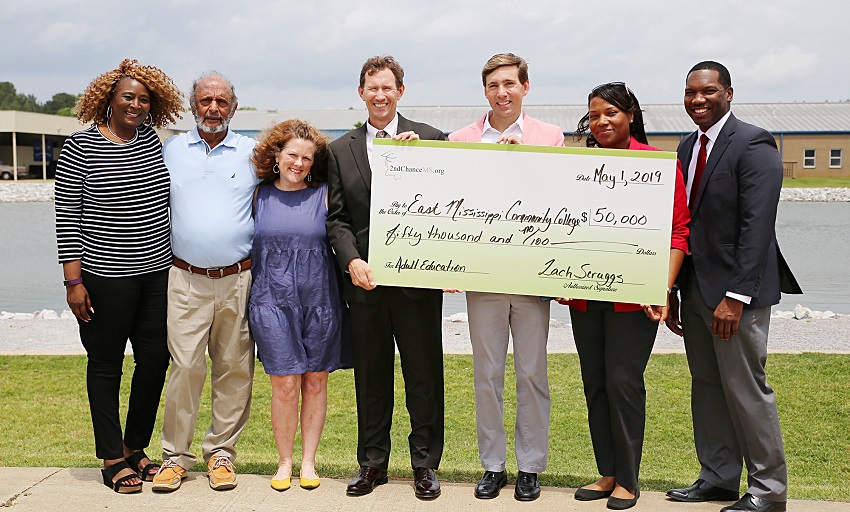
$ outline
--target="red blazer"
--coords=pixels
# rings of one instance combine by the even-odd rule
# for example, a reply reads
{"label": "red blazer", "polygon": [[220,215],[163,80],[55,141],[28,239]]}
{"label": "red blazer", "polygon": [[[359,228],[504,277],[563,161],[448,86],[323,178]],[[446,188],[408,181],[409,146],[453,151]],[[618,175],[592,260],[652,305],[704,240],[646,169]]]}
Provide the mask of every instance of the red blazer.
{"label": "red blazer", "polygon": [[[671,248],[683,250],[686,254],[689,252],[688,243],[690,215],[688,211],[686,190],[681,165],[677,158],[671,238]],[[614,306],[615,312],[628,312],[641,310],[640,304],[623,303],[615,302]],[[659,149],[639,142],[631,137],[629,150],[661,151]],[[569,306],[582,311],[587,311],[587,301],[583,299],[574,299],[569,301]]]}

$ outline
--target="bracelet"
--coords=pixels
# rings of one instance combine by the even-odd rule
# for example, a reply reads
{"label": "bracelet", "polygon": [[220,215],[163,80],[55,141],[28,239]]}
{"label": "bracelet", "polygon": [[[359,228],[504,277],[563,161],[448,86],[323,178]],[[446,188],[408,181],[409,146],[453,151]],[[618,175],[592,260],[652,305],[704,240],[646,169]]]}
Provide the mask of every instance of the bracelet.
{"label": "bracelet", "polygon": [[74,285],[81,284],[83,280],[82,281],[82,277],[78,277],[73,279],[67,280],[63,280],[63,285],[66,287]]}

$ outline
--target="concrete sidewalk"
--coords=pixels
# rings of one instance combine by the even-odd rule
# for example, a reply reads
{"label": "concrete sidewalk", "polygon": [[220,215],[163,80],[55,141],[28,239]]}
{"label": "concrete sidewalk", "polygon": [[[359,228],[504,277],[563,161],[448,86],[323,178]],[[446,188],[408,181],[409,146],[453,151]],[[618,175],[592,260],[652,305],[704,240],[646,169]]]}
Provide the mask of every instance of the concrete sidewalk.
{"label": "concrete sidewalk", "polygon": [[[205,473],[191,473],[178,491],[166,494],[153,493],[147,481],[142,493],[128,495],[118,495],[103,485],[99,470],[88,468],[16,468],[0,467],[0,507],[9,507],[16,512],[39,511],[146,510],[177,510],[186,512],[210,510],[249,511],[283,510],[292,511],[368,511],[386,512],[402,509],[406,512],[427,511],[485,511],[490,512],[523,510],[532,511],[606,511],[605,500],[593,502],[578,502],[573,497],[574,489],[560,488],[544,488],[540,498],[532,502],[519,502],[513,499],[512,486],[508,486],[497,499],[479,500],[473,497],[473,484],[442,483],[442,497],[430,502],[415,499],[410,481],[392,480],[369,495],[360,497],[345,496],[346,481],[323,479],[320,488],[310,491],[297,487],[297,479],[292,488],[282,493],[270,489],[270,476],[243,474],[238,475],[238,487],[229,491],[210,490]],[[644,492],[633,511],[661,512],[672,511],[695,512],[717,512],[729,503],[720,502],[685,504],[668,500],[660,492]],[[840,503],[790,500],[787,509],[792,512],[850,512],[850,503]]]}

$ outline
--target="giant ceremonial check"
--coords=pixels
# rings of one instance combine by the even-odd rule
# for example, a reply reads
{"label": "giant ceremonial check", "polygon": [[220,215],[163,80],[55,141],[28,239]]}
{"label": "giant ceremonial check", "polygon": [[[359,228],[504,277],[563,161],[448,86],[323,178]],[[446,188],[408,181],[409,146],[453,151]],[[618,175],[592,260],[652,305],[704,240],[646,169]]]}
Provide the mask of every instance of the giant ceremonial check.
{"label": "giant ceremonial check", "polygon": [[658,152],[429,141],[400,142],[376,138],[373,153],[369,263],[377,284],[429,288],[444,288],[635,303],[664,304],[668,271],[676,161],[676,153]]}

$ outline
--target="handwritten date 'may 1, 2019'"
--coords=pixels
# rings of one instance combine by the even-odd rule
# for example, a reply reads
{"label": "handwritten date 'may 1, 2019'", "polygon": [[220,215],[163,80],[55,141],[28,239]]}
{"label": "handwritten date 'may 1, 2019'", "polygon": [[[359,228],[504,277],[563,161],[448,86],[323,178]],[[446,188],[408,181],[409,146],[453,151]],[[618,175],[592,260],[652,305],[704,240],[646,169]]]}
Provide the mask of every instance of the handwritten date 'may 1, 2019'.
{"label": "handwritten date 'may 1, 2019'", "polygon": [[576,181],[592,181],[611,189],[615,188],[617,185],[626,186],[630,184],[659,185],[662,183],[663,174],[661,170],[643,171],[637,170],[633,171],[619,170],[619,177],[617,172],[605,172],[605,163],[595,169],[592,175],[579,173],[576,177]]}

